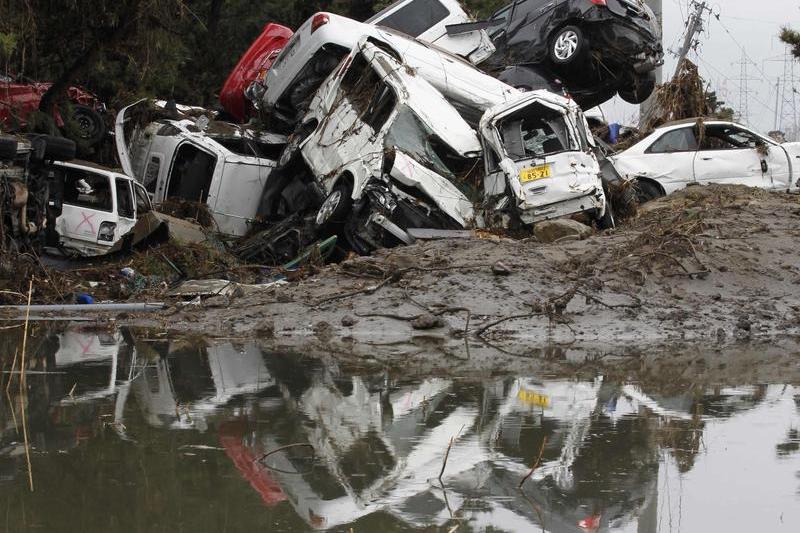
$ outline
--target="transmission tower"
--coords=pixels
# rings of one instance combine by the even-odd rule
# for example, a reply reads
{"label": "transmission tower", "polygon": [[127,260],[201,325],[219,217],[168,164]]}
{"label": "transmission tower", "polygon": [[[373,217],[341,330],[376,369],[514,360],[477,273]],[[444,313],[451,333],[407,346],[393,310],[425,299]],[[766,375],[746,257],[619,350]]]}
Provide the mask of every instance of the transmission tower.
{"label": "transmission tower", "polygon": [[798,86],[800,86],[795,65],[796,61],[789,51],[787,46],[783,63],[783,74],[779,81],[777,89],[778,91],[776,115],[779,118],[776,121],[776,129],[783,131],[786,135],[787,140],[795,141],[800,139],[800,130],[798,123]]}
{"label": "transmission tower", "polygon": [[749,58],[743,53],[740,61],[738,64],[740,67],[740,78],[736,80],[739,86],[738,115],[739,114],[738,120],[745,124],[749,124],[749,101],[751,92],[749,89],[749,80],[748,72]]}

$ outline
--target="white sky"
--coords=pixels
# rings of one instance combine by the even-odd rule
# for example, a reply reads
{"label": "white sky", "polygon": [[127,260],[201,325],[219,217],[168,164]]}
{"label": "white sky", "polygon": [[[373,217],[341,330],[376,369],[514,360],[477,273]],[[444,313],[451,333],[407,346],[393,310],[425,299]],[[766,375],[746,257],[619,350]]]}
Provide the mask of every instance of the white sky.
{"label": "white sky", "polygon": [[[792,85],[800,91],[800,61],[790,61],[789,66],[794,68],[794,82],[786,87],[786,101],[781,102],[784,91],[782,80],[780,94],[776,89],[778,76],[783,78],[786,48],[777,36],[784,24],[800,31],[800,0],[708,0],[707,4],[713,9],[713,16],[706,15],[707,22],[697,52],[690,53],[689,57],[698,64],[702,76],[728,105],[740,112],[740,93],[742,72],[741,64],[743,57],[747,63],[747,78],[746,87],[749,92],[747,115],[740,118],[742,122],[764,133],[775,128],[777,98],[779,129],[789,132],[795,123],[795,115],[800,122],[800,92],[792,96]],[[690,0],[663,0],[665,62],[664,76],[667,80],[675,70],[676,58],[669,50],[677,52],[683,41],[685,22],[688,17]],[[609,121],[632,125],[637,122],[638,108],[616,99],[602,106]]]}

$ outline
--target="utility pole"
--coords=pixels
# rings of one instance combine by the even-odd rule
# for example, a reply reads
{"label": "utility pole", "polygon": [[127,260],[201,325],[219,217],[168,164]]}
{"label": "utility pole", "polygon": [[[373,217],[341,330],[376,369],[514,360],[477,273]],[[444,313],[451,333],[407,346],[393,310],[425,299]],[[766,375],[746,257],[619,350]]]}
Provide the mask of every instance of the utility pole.
{"label": "utility pole", "polygon": [[713,11],[707,5],[705,0],[699,2],[695,0],[693,0],[692,4],[695,10],[690,16],[687,26],[686,34],[683,45],[678,53],[678,60],[673,78],[677,76],[688,53],[695,45],[695,38],[704,28],[704,24],[703,17],[706,12],[710,13]]}
{"label": "utility pole", "polygon": [[[696,45],[696,36],[704,29],[704,22],[703,18],[706,12],[711,13],[712,9],[708,6],[706,1],[692,0],[692,7],[694,7],[694,12],[690,14],[687,24],[686,34],[683,45],[677,55],[678,59],[675,71],[671,79],[674,80],[677,76],[688,53]],[[656,113],[656,105],[652,96],[640,107],[640,127],[645,127],[649,122],[654,113]],[[658,2],[659,12],[661,2]]]}
{"label": "utility pole", "polygon": [[776,84],[776,98],[775,115],[774,126],[773,130],[778,132],[779,126],[779,118],[780,96],[780,89],[781,79],[779,75]]}

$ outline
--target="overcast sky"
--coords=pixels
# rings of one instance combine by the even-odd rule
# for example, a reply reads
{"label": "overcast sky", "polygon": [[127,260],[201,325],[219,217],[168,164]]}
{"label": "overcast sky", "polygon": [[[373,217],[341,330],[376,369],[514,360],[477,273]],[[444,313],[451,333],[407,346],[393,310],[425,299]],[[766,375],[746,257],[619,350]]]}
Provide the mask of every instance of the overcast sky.
{"label": "overcast sky", "polygon": [[[783,77],[786,48],[777,37],[783,24],[800,30],[800,0],[710,0],[706,3],[712,8],[714,14],[705,16],[706,23],[697,52],[692,52],[689,57],[698,64],[702,76],[721,97],[736,110],[740,110],[740,94],[742,71],[741,63],[743,58],[748,62],[746,87],[749,92],[747,115],[741,121],[764,133],[775,128],[776,99],[781,99],[776,88],[778,76]],[[677,52],[682,43],[691,0],[663,0],[664,49]],[[617,100],[603,105],[608,120],[631,124],[636,122],[637,108]],[[787,116],[778,129],[791,130],[795,115],[790,84],[786,90],[787,102],[778,101],[779,119],[781,108]],[[666,55],[664,75],[667,79],[675,71],[676,57],[668,51]],[[800,92],[800,62],[794,61],[794,85]],[[800,94],[795,95],[798,120],[800,120]]]}

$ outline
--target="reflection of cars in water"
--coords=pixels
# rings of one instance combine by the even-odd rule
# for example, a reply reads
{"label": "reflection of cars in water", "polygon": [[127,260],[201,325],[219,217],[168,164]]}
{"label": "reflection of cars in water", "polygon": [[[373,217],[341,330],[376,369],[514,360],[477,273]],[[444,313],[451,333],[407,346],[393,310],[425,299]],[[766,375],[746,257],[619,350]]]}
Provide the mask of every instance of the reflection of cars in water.
{"label": "reflection of cars in water", "polygon": [[642,103],[655,88],[654,69],[663,62],[660,27],[652,10],[641,0],[516,0],[493,14],[487,21],[488,30],[497,50],[483,65],[509,84],[528,89],[551,88],[555,80],[560,80],[566,89],[585,110],[609,100],[617,93],[629,103]]}
{"label": "reflection of cars in water", "polygon": [[238,395],[255,392],[274,385],[275,381],[265,366],[261,350],[252,344],[239,349],[230,342],[212,344],[204,348],[205,358],[196,358],[197,349],[180,343],[171,344],[166,355],[142,361],[139,369],[140,377],[133,382],[132,389],[142,412],[149,424],[177,429],[193,429],[204,431],[208,428],[207,417],[215,415],[216,410]]}

